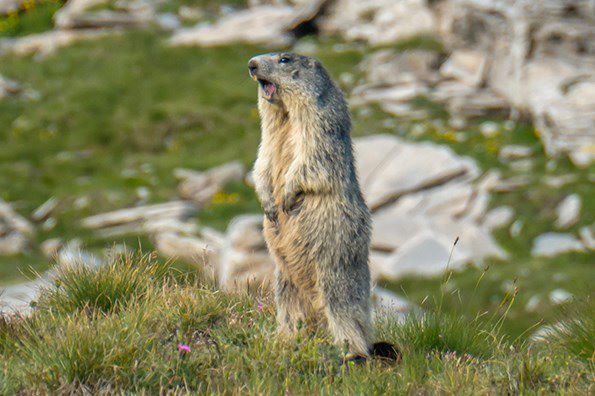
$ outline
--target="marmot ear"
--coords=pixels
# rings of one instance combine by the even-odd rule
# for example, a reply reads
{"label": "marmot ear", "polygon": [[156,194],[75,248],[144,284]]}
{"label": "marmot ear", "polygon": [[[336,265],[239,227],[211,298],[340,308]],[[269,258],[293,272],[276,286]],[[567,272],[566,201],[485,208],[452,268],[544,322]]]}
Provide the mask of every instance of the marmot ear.
{"label": "marmot ear", "polygon": [[319,61],[315,59],[309,58],[308,61],[308,67],[311,68],[316,68],[320,66],[320,62]]}

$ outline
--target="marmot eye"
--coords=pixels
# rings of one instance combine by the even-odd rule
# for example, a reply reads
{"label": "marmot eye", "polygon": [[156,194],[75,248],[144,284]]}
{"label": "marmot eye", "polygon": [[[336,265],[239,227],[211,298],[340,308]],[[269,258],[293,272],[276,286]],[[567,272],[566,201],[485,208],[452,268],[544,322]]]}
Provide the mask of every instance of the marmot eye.
{"label": "marmot eye", "polygon": [[288,63],[290,62],[290,58],[286,57],[282,57],[279,59],[279,63],[282,64]]}

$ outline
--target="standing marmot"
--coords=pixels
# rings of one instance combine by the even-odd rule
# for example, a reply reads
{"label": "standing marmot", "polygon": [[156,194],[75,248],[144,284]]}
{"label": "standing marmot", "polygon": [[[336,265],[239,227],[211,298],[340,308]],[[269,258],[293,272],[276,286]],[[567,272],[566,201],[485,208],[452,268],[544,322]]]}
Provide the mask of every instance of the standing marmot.
{"label": "standing marmot", "polygon": [[276,263],[275,284],[278,321],[281,333],[290,334],[296,331],[299,324],[325,323],[340,347],[347,341],[351,356],[366,356],[370,355],[372,331],[370,303],[370,276],[368,263],[370,234],[370,214],[360,191],[355,169],[350,131],[351,125],[348,107],[343,96],[319,61],[300,55],[285,53],[273,53],[254,57],[249,62],[250,75],[260,84],[258,103],[262,126],[262,138],[254,170],[256,190],[265,212],[264,232],[269,250]]}

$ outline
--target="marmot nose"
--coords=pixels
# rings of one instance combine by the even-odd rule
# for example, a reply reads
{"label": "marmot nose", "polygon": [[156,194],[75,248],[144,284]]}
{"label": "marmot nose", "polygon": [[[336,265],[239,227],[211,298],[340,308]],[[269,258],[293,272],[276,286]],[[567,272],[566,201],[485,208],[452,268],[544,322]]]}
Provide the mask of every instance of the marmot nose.
{"label": "marmot nose", "polygon": [[250,60],[248,64],[249,71],[251,75],[254,75],[258,69],[258,64],[257,60],[253,58],[253,59]]}

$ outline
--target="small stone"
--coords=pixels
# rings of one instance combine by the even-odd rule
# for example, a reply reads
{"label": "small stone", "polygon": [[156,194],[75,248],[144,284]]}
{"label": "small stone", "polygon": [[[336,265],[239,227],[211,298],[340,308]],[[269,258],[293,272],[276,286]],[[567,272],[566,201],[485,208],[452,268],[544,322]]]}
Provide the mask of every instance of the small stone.
{"label": "small stone", "polygon": [[509,224],[512,220],[515,212],[513,208],[509,206],[500,206],[489,211],[486,215],[483,221],[484,226],[490,229],[495,229],[503,227]]}
{"label": "small stone", "polygon": [[467,123],[465,119],[461,117],[451,117],[448,121],[448,125],[453,128],[456,129],[462,129],[466,127]]}
{"label": "small stone", "polygon": [[579,231],[579,235],[585,247],[590,250],[595,250],[595,224],[594,224],[590,226],[585,226],[580,229]]}
{"label": "small stone", "polygon": [[58,253],[63,245],[63,241],[59,238],[52,238],[42,242],[40,246],[41,251],[46,258],[52,259],[56,259]]}
{"label": "small stone", "polygon": [[516,238],[520,235],[522,230],[524,226],[524,221],[520,219],[517,219],[511,226],[509,230],[510,235],[514,238]]}
{"label": "small stone", "polygon": [[517,160],[509,163],[511,169],[518,172],[526,172],[531,171],[534,165],[534,161],[531,159],[526,159],[522,160]]}
{"label": "small stone", "polygon": [[577,223],[580,217],[580,213],[582,205],[582,200],[578,194],[571,194],[564,199],[558,206],[556,210],[557,215],[557,219],[555,223],[556,227],[560,229],[564,229],[568,228]]}
{"label": "small stone", "polygon": [[34,211],[31,216],[33,220],[38,221],[42,221],[48,218],[56,208],[58,205],[58,199],[54,197],[51,197],[36,209]]}
{"label": "small stone", "polygon": [[166,31],[175,31],[181,27],[181,22],[175,14],[171,13],[165,13],[157,15],[156,20],[157,25],[162,29]]}
{"label": "small stone", "polygon": [[574,182],[578,179],[577,175],[573,174],[565,174],[567,175],[553,176],[544,176],[543,180],[546,185],[553,188],[559,188],[570,183]]}
{"label": "small stone", "polygon": [[540,304],[541,304],[541,299],[542,298],[537,295],[533,295],[528,301],[525,306],[525,310],[528,312],[535,312]]}
{"label": "small stone", "polygon": [[499,133],[499,127],[497,123],[489,121],[485,121],[487,122],[483,122],[480,126],[480,131],[484,137],[494,137],[498,135]]}
{"label": "small stone", "polygon": [[585,250],[582,243],[571,234],[567,234],[548,232],[550,233],[545,233],[535,238],[531,252],[531,255],[535,257],[553,257],[559,254],[571,252],[581,252]]}
{"label": "small stone", "polygon": [[549,299],[552,303],[557,305],[562,304],[569,301],[573,298],[573,295],[567,291],[563,289],[556,289],[549,293]]}
{"label": "small stone", "polygon": [[515,160],[523,159],[532,156],[533,150],[531,147],[519,145],[507,145],[500,148],[499,156],[500,160],[505,162]]}
{"label": "small stone", "polygon": [[41,227],[43,231],[48,231],[53,230],[57,223],[57,220],[53,217],[49,217],[51,218],[47,218],[42,224]]}

